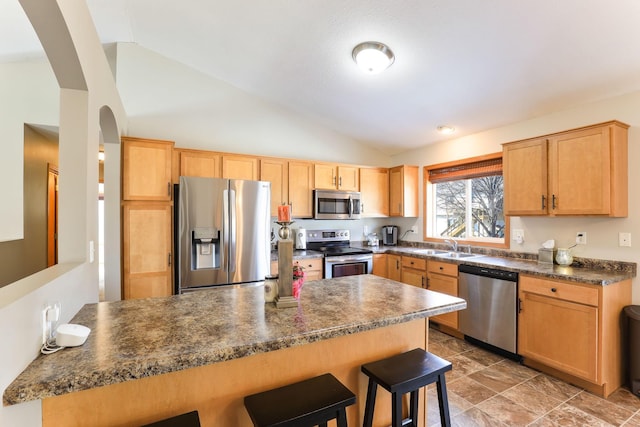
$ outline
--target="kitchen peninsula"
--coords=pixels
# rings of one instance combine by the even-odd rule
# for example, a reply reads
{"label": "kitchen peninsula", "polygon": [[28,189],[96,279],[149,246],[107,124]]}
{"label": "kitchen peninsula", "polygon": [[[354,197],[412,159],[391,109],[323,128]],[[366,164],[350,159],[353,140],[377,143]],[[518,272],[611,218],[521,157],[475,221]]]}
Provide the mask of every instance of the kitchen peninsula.
{"label": "kitchen peninsula", "polygon": [[[5,406],[42,398],[43,426],[108,425],[135,426],[198,409],[203,426],[251,426],[241,399],[246,395],[330,371],[357,395],[358,402],[347,410],[350,425],[360,425],[366,393],[366,377],[360,373],[360,364],[418,347],[428,348],[428,317],[466,308],[464,300],[370,275],[360,275],[306,282],[297,308],[278,309],[271,303],[265,304],[263,286],[227,287],[169,297],[90,304],[83,307],[72,321],[92,328],[92,332],[84,345],[37,358],[3,393]],[[377,423],[387,423],[390,410],[386,393],[379,393]],[[421,420],[427,417],[423,398]]]}

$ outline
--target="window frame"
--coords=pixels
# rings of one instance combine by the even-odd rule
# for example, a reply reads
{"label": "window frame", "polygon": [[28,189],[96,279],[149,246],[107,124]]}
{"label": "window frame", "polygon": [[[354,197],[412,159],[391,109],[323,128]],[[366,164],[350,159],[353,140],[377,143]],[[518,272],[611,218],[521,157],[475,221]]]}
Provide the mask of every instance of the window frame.
{"label": "window frame", "polygon": [[[432,204],[433,199],[434,185],[429,179],[429,171],[436,169],[447,168],[478,163],[489,160],[502,159],[502,151],[490,154],[462,159],[454,161],[430,165],[423,167],[423,241],[428,242],[443,243],[447,238],[442,238],[429,236],[429,232],[431,228],[429,220],[432,214]],[[456,239],[459,244],[469,245],[483,247],[510,249],[510,216],[504,215],[505,224],[504,237],[503,242],[487,241],[478,238]]]}

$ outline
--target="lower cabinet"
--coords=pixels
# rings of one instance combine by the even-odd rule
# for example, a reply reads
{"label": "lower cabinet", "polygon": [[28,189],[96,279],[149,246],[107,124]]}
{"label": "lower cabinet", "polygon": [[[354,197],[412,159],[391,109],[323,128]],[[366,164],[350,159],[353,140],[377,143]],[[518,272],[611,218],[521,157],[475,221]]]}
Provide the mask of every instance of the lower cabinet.
{"label": "lower cabinet", "polygon": [[387,272],[388,268],[387,263],[387,254],[373,254],[373,269],[372,274],[382,277],[387,278],[388,274]]}
{"label": "lower cabinet", "polygon": [[391,280],[401,281],[402,277],[401,278],[402,264],[401,266],[402,258],[400,255],[387,254],[387,278]]}
{"label": "lower cabinet", "polygon": [[624,383],[623,372],[622,339],[620,325],[620,319],[623,307],[631,303],[631,284],[630,280],[604,286],[583,284],[538,278],[520,274],[519,295],[518,353],[523,356],[526,364],[542,370],[547,367],[572,376],[568,380],[593,392],[606,397],[618,388]]}
{"label": "lower cabinet", "polygon": [[426,260],[409,256],[402,256],[402,263],[401,282],[412,285],[417,287],[426,288]]}
{"label": "lower cabinet", "polygon": [[[323,279],[323,258],[311,258],[309,259],[302,259],[294,260],[294,264],[298,264],[302,266],[306,275],[304,280],[316,280]],[[270,271],[272,275],[278,275],[278,261],[276,260],[271,262]]]}
{"label": "lower cabinet", "polygon": [[166,296],[172,295],[172,268],[171,229],[172,207],[170,203],[160,202],[124,202],[123,209],[123,298],[127,299]]}
{"label": "lower cabinet", "polygon": [[[458,296],[458,268],[456,264],[442,262],[430,260],[427,263],[427,289],[453,296]],[[458,312],[453,312],[431,317],[430,321],[458,330]]]}

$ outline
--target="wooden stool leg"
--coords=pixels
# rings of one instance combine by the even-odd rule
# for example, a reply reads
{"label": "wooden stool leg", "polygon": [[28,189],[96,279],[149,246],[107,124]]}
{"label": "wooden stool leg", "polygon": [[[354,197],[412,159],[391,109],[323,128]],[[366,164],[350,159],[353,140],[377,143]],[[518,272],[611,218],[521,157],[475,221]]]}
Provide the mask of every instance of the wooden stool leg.
{"label": "wooden stool leg", "polygon": [[366,401],[364,418],[363,423],[363,427],[372,427],[373,416],[374,412],[375,401],[377,388],[377,384],[374,380],[370,378],[368,384],[368,388]]}
{"label": "wooden stool leg", "polygon": [[392,395],[392,427],[401,427],[403,418],[402,417],[402,400],[403,394],[394,392]]}
{"label": "wooden stool leg", "polygon": [[439,402],[439,406],[441,423],[443,427],[449,427],[451,426],[446,385],[445,374],[443,373],[438,376],[437,385],[437,393]]}
{"label": "wooden stool leg", "polygon": [[411,421],[409,425],[411,427],[418,427],[418,409],[419,393],[419,389],[411,392],[410,395],[410,417]]}

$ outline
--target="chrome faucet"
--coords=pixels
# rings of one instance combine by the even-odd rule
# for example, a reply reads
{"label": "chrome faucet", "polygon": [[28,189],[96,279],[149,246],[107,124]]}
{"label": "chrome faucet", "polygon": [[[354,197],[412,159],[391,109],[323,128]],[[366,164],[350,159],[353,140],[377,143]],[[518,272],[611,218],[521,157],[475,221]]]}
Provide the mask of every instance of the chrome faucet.
{"label": "chrome faucet", "polygon": [[458,242],[454,240],[450,240],[448,239],[444,242],[447,243],[451,245],[453,251],[456,252],[458,251]]}

